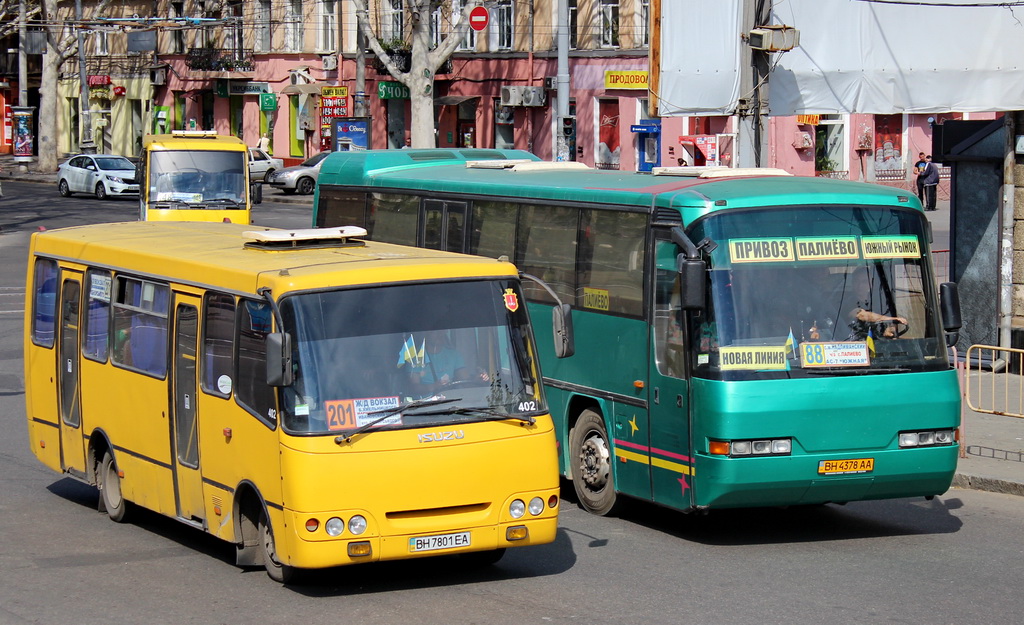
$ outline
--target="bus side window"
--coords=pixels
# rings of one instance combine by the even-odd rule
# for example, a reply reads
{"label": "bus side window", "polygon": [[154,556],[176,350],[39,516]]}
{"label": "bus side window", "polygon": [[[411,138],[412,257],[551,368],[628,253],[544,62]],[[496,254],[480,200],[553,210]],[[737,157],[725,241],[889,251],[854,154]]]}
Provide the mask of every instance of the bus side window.
{"label": "bus side window", "polygon": [[316,227],[358,226],[367,227],[366,209],[367,193],[328,185],[321,185],[318,205],[316,215]]}
{"label": "bus side window", "polygon": [[271,312],[267,302],[252,300],[241,300],[236,316],[236,340],[237,348],[235,398],[240,405],[259,418],[272,426],[276,424],[275,389],[266,384],[266,354],[265,337],[271,330]]}
{"label": "bus side window", "polygon": [[117,294],[114,304],[114,349],[112,359],[114,363],[158,377],[165,377],[167,369],[167,312],[169,291],[167,285],[126,277],[117,277]]}
{"label": "bus side window", "polygon": [[33,317],[32,337],[35,344],[48,348],[54,346],[55,313],[57,281],[57,265],[55,261],[42,259],[37,259],[34,272]]}
{"label": "bus side window", "polygon": [[[679,275],[677,271],[658,268],[655,287],[654,333],[656,362],[659,372],[667,376],[678,378],[685,378],[685,345],[682,321],[682,312],[679,291]],[[676,251],[673,244],[659,241],[658,246],[671,246],[671,251]]]}
{"label": "bus side window", "polygon": [[206,393],[226,398],[230,396],[233,389],[233,365],[235,302],[233,296],[217,293],[209,293],[206,297],[203,314],[202,337],[201,386]]}
{"label": "bus side window", "polygon": [[106,362],[109,351],[110,310],[111,296],[111,276],[108,271],[90,270],[87,273],[87,312],[85,322],[85,331],[82,335],[83,342],[82,353],[87,358],[101,362]]}

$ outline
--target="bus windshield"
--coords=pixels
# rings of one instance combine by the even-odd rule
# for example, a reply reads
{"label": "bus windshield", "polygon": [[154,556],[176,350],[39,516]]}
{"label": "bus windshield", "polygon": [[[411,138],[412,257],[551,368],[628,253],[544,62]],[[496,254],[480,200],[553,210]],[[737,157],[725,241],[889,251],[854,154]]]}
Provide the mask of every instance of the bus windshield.
{"label": "bus windshield", "polygon": [[[507,418],[521,419],[546,412],[534,344],[524,301],[515,280],[490,280],[333,290],[287,296],[280,302],[284,331],[292,335],[294,383],[283,392],[284,429],[298,434],[344,434],[385,417],[375,428],[409,428]],[[413,401],[425,407],[400,413],[396,409]],[[492,303],[488,306],[464,306],[467,301]]]}
{"label": "bus windshield", "polygon": [[706,309],[691,318],[694,375],[718,379],[753,379],[945,370],[949,365],[936,299],[932,269],[926,259],[927,237],[923,217],[916,211],[887,207],[839,207],[832,206],[777,209],[714,214],[696,224],[689,234],[694,242],[708,237],[719,245],[709,256]]}
{"label": "bus windshield", "polygon": [[[247,193],[245,182],[245,153],[240,151],[162,150],[151,153],[149,167],[149,196],[155,208],[195,208],[197,204],[214,204],[216,208],[245,208]],[[169,206],[155,206],[160,203],[168,203]]]}

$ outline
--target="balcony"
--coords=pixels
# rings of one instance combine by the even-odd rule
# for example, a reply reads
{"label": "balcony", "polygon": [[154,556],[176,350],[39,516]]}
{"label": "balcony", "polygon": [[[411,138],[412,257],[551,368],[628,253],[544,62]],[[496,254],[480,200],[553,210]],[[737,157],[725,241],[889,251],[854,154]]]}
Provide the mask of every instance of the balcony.
{"label": "balcony", "polygon": [[[386,49],[385,50],[393,63],[395,64],[400,72],[409,72],[411,61],[411,51],[402,49]],[[378,75],[383,76],[388,76],[390,75],[385,65],[377,56],[370,52],[373,56],[371,65]],[[451,59],[448,59],[438,68],[436,74],[450,74],[452,70],[452,64]]]}
{"label": "balcony", "polygon": [[253,52],[249,50],[221,49],[208,47],[190,49],[186,56],[185,63],[188,68],[192,70],[217,72],[246,71],[253,71],[254,67]]}

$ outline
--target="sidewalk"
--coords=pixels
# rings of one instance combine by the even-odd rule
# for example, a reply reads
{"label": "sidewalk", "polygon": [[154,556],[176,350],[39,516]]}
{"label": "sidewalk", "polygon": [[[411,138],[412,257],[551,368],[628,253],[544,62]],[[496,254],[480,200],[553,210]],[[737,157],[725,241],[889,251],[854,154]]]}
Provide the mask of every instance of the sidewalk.
{"label": "sidewalk", "polygon": [[[967,407],[965,401],[961,434],[965,455],[960,458],[953,487],[999,492],[1024,496],[1024,419],[973,412]],[[35,163],[29,163],[29,172],[21,172],[11,155],[0,155],[0,181],[14,180],[47,184],[52,185],[54,197],[58,197],[56,187],[56,172],[44,173],[33,170]],[[312,204],[312,196],[289,196],[280,191],[264,188],[264,201],[297,204]],[[949,219],[949,200],[940,200],[937,204],[938,211],[926,214],[934,224]],[[981,375],[1006,375],[982,371]]]}
{"label": "sidewalk", "polygon": [[[52,185],[55,198],[60,198],[57,194],[57,172],[41,172],[37,170],[38,164],[35,160],[27,165],[27,171],[21,171],[21,164],[14,161],[14,157],[9,154],[0,154],[0,186],[4,182],[10,180],[14,181],[39,183]],[[286,195],[281,191],[265,185],[263,189],[263,202],[307,205],[312,206],[313,195]]]}

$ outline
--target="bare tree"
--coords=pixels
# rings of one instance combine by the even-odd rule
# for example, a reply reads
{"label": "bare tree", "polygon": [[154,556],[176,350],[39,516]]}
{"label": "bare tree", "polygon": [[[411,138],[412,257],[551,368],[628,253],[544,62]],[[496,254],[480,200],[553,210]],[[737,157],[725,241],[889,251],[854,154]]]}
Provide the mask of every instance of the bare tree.
{"label": "bare tree", "polygon": [[411,147],[436,147],[433,96],[434,73],[452,54],[465,37],[469,28],[469,14],[472,9],[482,4],[482,0],[468,0],[462,8],[457,23],[453,23],[447,34],[435,48],[431,48],[431,14],[438,9],[452,18],[452,0],[405,0],[410,48],[410,59],[408,71],[403,72],[394,62],[382,45],[379,36],[374,30],[367,7],[367,0],[354,0],[358,24],[365,37],[370,48],[392,76],[410,90],[411,118]]}

